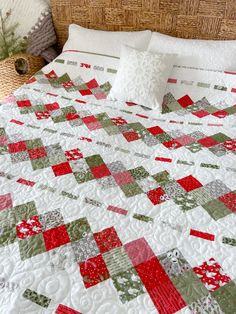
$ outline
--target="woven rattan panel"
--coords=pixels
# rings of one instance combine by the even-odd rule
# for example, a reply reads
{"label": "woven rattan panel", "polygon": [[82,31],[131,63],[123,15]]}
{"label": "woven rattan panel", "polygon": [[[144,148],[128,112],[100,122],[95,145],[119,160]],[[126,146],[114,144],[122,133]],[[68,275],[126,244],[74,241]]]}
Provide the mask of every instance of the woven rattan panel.
{"label": "woven rattan panel", "polygon": [[104,30],[139,30],[148,29],[179,37],[188,38],[215,39],[236,39],[236,0],[137,0],[51,0],[53,18],[60,46],[62,46],[67,38],[68,25],[71,23],[76,23],[85,27]]}

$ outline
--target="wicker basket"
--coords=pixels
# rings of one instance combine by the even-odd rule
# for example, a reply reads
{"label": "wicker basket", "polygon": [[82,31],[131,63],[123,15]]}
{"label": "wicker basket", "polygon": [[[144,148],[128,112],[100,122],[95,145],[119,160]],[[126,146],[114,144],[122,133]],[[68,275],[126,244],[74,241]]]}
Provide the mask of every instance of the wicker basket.
{"label": "wicker basket", "polygon": [[[4,60],[0,62],[0,100],[7,96],[27,81],[33,74],[39,70],[44,66],[44,62],[43,58],[30,55],[31,54],[17,54]],[[16,64],[20,62],[23,63],[26,69],[25,69],[24,73],[20,73],[19,70],[17,72]]]}

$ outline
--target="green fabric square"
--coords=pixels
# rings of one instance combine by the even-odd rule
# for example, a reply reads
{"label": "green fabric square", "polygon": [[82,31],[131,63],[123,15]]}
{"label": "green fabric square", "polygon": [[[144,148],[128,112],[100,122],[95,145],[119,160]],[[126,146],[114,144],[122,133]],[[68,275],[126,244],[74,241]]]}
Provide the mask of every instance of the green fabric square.
{"label": "green fabric square", "polygon": [[143,166],[142,166],[129,170],[129,172],[135,180],[139,180],[145,178],[149,176],[149,174]]}
{"label": "green fabric square", "polygon": [[47,308],[49,305],[51,301],[51,299],[32,290],[28,289],[26,289],[23,294],[23,297],[29,300],[34,303],[35,303],[45,308]]}
{"label": "green fabric square", "polygon": [[225,314],[231,314],[235,313],[236,307],[236,286],[234,282],[232,281],[227,284],[212,292],[212,295],[216,300],[220,306],[222,310]]}
{"label": "green fabric square", "polygon": [[46,107],[44,106],[46,105],[40,104],[42,105],[37,105],[33,106],[34,112],[44,112],[48,111]]}
{"label": "green fabric square", "polygon": [[4,128],[0,128],[0,136],[6,136],[6,133]]}
{"label": "green fabric square", "polygon": [[70,113],[76,113],[77,112],[75,108],[72,106],[66,106],[68,107],[61,108],[61,109],[64,115],[65,114],[66,115]]}
{"label": "green fabric square", "polygon": [[82,183],[87,182],[94,179],[94,178],[93,174],[89,171],[86,172],[84,171],[80,172],[75,172],[73,173],[78,184],[79,182],[79,184]]}
{"label": "green fabric square", "polygon": [[29,107],[24,107],[20,108],[20,113],[23,114],[28,114],[34,112],[35,112],[35,106],[31,106]]}
{"label": "green fabric square", "polygon": [[174,202],[178,205],[180,206],[183,211],[187,211],[192,209],[198,206],[197,202],[193,196],[189,193],[182,193],[184,194],[177,195],[173,198]]}
{"label": "green fabric square", "polygon": [[61,84],[66,82],[71,81],[71,80],[68,74],[66,73],[64,74],[57,79],[58,83]]}
{"label": "green fabric square", "polygon": [[167,104],[169,109],[172,111],[176,111],[182,108],[178,102],[177,101],[173,101],[171,102],[170,102]]}
{"label": "green fabric square", "polygon": [[223,110],[230,114],[232,114],[236,113],[236,105],[235,107],[234,106],[230,107]]}
{"label": "green fabric square", "polygon": [[67,121],[67,120],[64,114],[62,114],[58,116],[51,116],[52,119],[54,123],[59,123]]}
{"label": "green fabric square", "polygon": [[32,160],[31,161],[32,166],[33,170],[41,169],[49,167],[51,165],[50,162],[49,158],[45,156],[46,157],[43,157]]}
{"label": "green fabric square", "polygon": [[100,121],[101,124],[103,128],[112,127],[110,126],[115,126],[115,125],[112,120],[108,119],[110,120],[104,120]]}
{"label": "green fabric square", "polygon": [[159,134],[155,137],[159,140],[157,141],[160,141],[161,143],[166,142],[172,140],[171,136],[170,136],[166,133],[161,133],[163,134]]}
{"label": "green fabric square", "polygon": [[95,115],[96,119],[100,122],[103,122],[101,121],[105,122],[107,120],[112,122],[109,117],[107,113],[103,112],[105,113],[100,113]]}
{"label": "green fabric square", "polygon": [[165,170],[165,171],[160,172],[152,176],[156,181],[159,185],[163,186],[170,181],[170,177],[169,173]]}
{"label": "green fabric square", "polygon": [[38,215],[38,213],[36,209],[35,202],[33,201],[20,205],[16,206],[11,210],[14,212],[15,218],[16,223],[20,222],[22,220],[26,220],[34,216]]}
{"label": "green fabric square", "polygon": [[85,158],[85,159],[87,163],[90,168],[101,165],[102,164],[104,164],[104,162],[101,156],[99,155],[93,155],[91,156]]}
{"label": "green fabric square", "polygon": [[27,149],[30,149],[28,150],[32,149],[39,148],[44,146],[42,140],[40,138],[36,138],[38,139],[28,140],[26,142]]}
{"label": "green fabric square", "polygon": [[105,83],[100,86],[100,87],[104,93],[108,93],[110,90],[112,86],[110,86],[112,85],[108,82]]}
{"label": "green fabric square", "polygon": [[103,254],[103,257],[105,261],[107,267],[111,276],[118,274],[118,273],[126,271],[132,267],[131,261],[130,260],[124,248],[125,247],[120,247],[113,249],[110,251]]}
{"label": "green fabric square", "polygon": [[206,288],[198,278],[196,274],[195,274],[193,270],[189,270],[182,275],[180,276],[174,277],[171,279],[176,288],[179,292],[187,304],[191,304],[191,303],[196,301],[201,298],[208,295],[208,291]]}
{"label": "green fabric square", "polygon": [[119,129],[116,125],[112,126],[109,126],[104,128],[104,130],[105,130],[107,134],[111,136],[112,135],[120,134],[121,133]]}
{"label": "green fabric square", "polygon": [[217,141],[217,142],[222,143],[228,140],[230,140],[230,137],[229,137],[224,134],[220,132],[216,134],[211,136],[211,138],[212,138]]}
{"label": "green fabric square", "polygon": [[208,212],[208,213],[213,219],[217,220],[226,216],[231,213],[232,213],[224,204],[217,199],[215,199],[201,206]]}
{"label": "green fabric square", "polygon": [[8,245],[14,242],[15,242],[16,238],[16,230],[15,223],[11,222],[12,223],[2,223],[2,221],[1,220],[0,229],[1,234],[0,237],[0,247]]}
{"label": "green fabric square", "polygon": [[130,197],[143,193],[142,189],[139,186],[136,182],[132,182],[134,183],[130,183],[125,185],[120,186],[120,187],[126,196],[126,197]]}
{"label": "green fabric square", "polygon": [[86,84],[84,83],[82,84],[77,87],[79,91],[80,90],[88,90],[88,88]]}
{"label": "green fabric square", "polygon": [[202,145],[199,143],[195,142],[187,145],[185,145],[185,149],[186,148],[192,152],[193,153],[200,152],[198,151],[202,150]]}
{"label": "green fabric square", "polygon": [[89,224],[86,218],[82,218],[71,222],[66,225],[67,231],[69,235],[71,242],[73,242],[85,237],[88,233],[91,233],[91,229]]}
{"label": "green fabric square", "polygon": [[42,232],[38,234],[34,235],[27,238],[23,240],[19,240],[18,242],[21,259],[24,260],[42,253],[47,251],[46,250]]}
{"label": "green fabric square", "polygon": [[215,107],[210,105],[205,107],[204,106],[204,111],[205,111],[211,114],[219,110]]}
{"label": "green fabric square", "polygon": [[201,188],[198,188],[189,192],[188,194],[193,197],[198,205],[202,205],[207,203],[212,200],[212,196],[208,193],[204,187],[199,187]]}
{"label": "green fabric square", "polygon": [[131,267],[128,271],[122,272],[114,276],[112,276],[112,280],[115,287],[118,292],[120,298],[122,303],[124,303],[128,302],[142,294],[145,293],[143,285],[135,269]]}
{"label": "green fabric square", "polygon": [[162,114],[165,114],[171,112],[171,108],[170,110],[167,105],[162,105]]}

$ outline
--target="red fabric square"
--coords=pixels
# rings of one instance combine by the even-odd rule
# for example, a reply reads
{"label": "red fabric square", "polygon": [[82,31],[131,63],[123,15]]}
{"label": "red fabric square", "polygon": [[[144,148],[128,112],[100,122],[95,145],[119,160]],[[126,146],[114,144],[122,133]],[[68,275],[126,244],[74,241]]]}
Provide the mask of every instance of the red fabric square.
{"label": "red fabric square", "polygon": [[122,185],[134,182],[134,180],[130,173],[126,171],[123,172],[117,173],[112,174],[114,175],[113,176],[115,180],[118,185]]}
{"label": "red fabric square", "polygon": [[50,113],[47,111],[42,111],[44,112],[38,111],[40,112],[35,112],[36,118],[39,120],[46,119],[50,118]]}
{"label": "red fabric square", "polygon": [[128,142],[134,141],[140,139],[140,137],[138,133],[134,132],[127,132],[123,133],[123,135],[126,139]]}
{"label": "red fabric square", "polygon": [[97,122],[97,120],[95,116],[88,116],[83,118],[82,117],[82,121],[86,124]]}
{"label": "red fabric square", "polygon": [[202,118],[209,115],[209,113],[203,110],[198,110],[200,111],[193,112],[192,114],[200,118]]}
{"label": "red fabric square", "polygon": [[86,83],[87,87],[90,89],[99,87],[99,86],[96,80],[94,79]]}
{"label": "red fabric square", "polygon": [[153,302],[159,313],[175,313],[187,305],[185,301],[184,301],[167,274],[160,263],[156,257],[154,257],[149,260],[135,267],[136,270],[140,278],[151,298]]}
{"label": "red fabric square", "polygon": [[79,115],[76,113],[69,113],[66,115],[66,119],[69,121],[74,120],[79,118]]}
{"label": "red fabric square", "polygon": [[103,280],[102,278],[106,279],[110,278],[110,275],[102,255],[97,255],[99,256],[93,257],[91,258],[84,262],[85,263],[80,264],[80,272],[84,282],[85,287],[88,288],[95,285],[99,283]]}
{"label": "red fabric square", "polygon": [[86,125],[89,130],[93,131],[94,130],[101,129],[103,127],[101,123],[98,121],[96,122],[89,123]]}
{"label": "red fabric square", "polygon": [[230,192],[220,197],[219,200],[225,204],[225,206],[227,206],[232,212],[236,212],[236,192]]}
{"label": "red fabric square", "polygon": [[127,254],[132,262],[133,265],[136,266],[144,262],[149,260],[153,257],[155,257],[155,255],[151,248],[147,242],[144,238],[140,238],[140,239],[135,240],[124,245],[125,251],[126,249]]}
{"label": "red fabric square", "polygon": [[11,195],[9,192],[8,194],[0,195],[0,211],[3,210],[12,208],[12,200]]}
{"label": "red fabric square", "polygon": [[231,281],[230,277],[228,275],[224,274],[223,270],[220,265],[216,262],[214,258],[210,258],[209,261],[204,262],[201,266],[195,267],[193,269],[197,276],[210,292],[212,292],[218,289],[226,284]]}
{"label": "red fabric square", "polygon": [[188,135],[184,135],[179,137],[174,139],[176,140],[174,141],[176,141],[182,145],[183,146],[190,144],[196,141],[195,140],[195,139]]}
{"label": "red fabric square", "polygon": [[101,164],[103,165],[96,166],[91,168],[91,171],[95,178],[100,178],[111,175],[110,171],[109,170],[105,164]]}
{"label": "red fabric square", "polygon": [[161,143],[166,147],[170,149],[176,149],[180,147],[182,147],[182,145],[178,142],[175,140],[171,140],[169,141]]}
{"label": "red fabric square", "polygon": [[199,143],[205,147],[211,147],[217,145],[218,143],[216,140],[210,137],[208,137],[198,140],[198,144]]}
{"label": "red fabric square", "polygon": [[49,79],[57,78],[57,76],[54,70],[53,70],[48,73],[44,75]]}
{"label": "red fabric square", "polygon": [[191,98],[187,95],[183,96],[182,98],[178,99],[178,103],[183,107],[185,108],[193,104],[193,102]]}
{"label": "red fabric square", "polygon": [[117,125],[122,125],[127,124],[127,121],[122,117],[115,117],[117,118],[113,118],[111,119],[114,124]]}
{"label": "red fabric square", "polygon": [[82,313],[68,307],[62,304],[59,304],[59,305],[56,310],[55,314],[82,314]]}
{"label": "red fabric square", "polygon": [[9,153],[15,153],[19,152],[24,151],[27,149],[25,141],[20,141],[20,142],[8,144],[8,149]]}
{"label": "red fabric square", "polygon": [[76,149],[72,149],[72,150],[65,151],[65,155],[67,159],[67,161],[77,160],[83,158],[83,155],[77,147]]}
{"label": "red fabric square", "polygon": [[178,183],[188,192],[198,188],[202,187],[202,184],[196,179],[191,175],[190,175],[188,176],[187,176],[181,179],[177,180]]}
{"label": "red fabric square", "polygon": [[70,242],[70,239],[65,225],[64,225],[44,231],[43,234],[46,250],[48,251],[66,244]]}
{"label": "red fabric square", "polygon": [[156,135],[164,133],[164,129],[163,131],[159,126],[156,126],[148,128],[147,129],[151,134],[155,136]]}
{"label": "red fabric square", "polygon": [[70,88],[75,86],[72,81],[70,81],[62,83],[63,87],[66,88]]}
{"label": "red fabric square", "polygon": [[79,91],[82,96],[91,95],[92,95],[92,92],[88,89],[84,89],[86,90],[79,90]]}
{"label": "red fabric square", "polygon": [[147,194],[147,195],[151,202],[155,205],[159,204],[165,201],[165,196],[166,194],[164,190],[160,187],[157,188],[153,190],[150,190]]}
{"label": "red fabric square", "polygon": [[56,102],[49,104],[45,104],[46,109],[49,111],[51,111],[56,110],[60,108],[58,103]]}
{"label": "red fabric square", "polygon": [[231,151],[236,152],[236,140],[229,140],[225,142],[224,141],[223,145],[227,150]]}
{"label": "red fabric square", "polygon": [[211,115],[218,117],[219,118],[224,118],[228,115],[230,114],[224,110],[220,110],[216,112]]}
{"label": "red fabric square", "polygon": [[4,135],[0,135],[0,146],[4,146],[7,145],[8,140],[6,136]]}
{"label": "red fabric square", "polygon": [[52,166],[52,169],[55,175],[55,176],[59,176],[67,174],[72,173],[72,170],[70,166],[69,162],[66,162]]}
{"label": "red fabric square", "polygon": [[44,147],[39,147],[41,148],[37,148],[28,150],[29,156],[31,160],[37,159],[43,157],[47,156],[47,155],[46,151]]}
{"label": "red fabric square", "polygon": [[32,106],[31,102],[28,100],[19,100],[21,101],[17,101],[18,108],[19,106],[20,108],[23,107],[28,107]]}
{"label": "red fabric square", "polygon": [[122,246],[122,243],[118,236],[116,231],[114,227],[113,227],[102,230],[101,232],[95,233],[94,232],[94,237],[97,244],[99,248],[101,253],[104,253],[109,251],[112,249]]}
{"label": "red fabric square", "polygon": [[30,218],[29,219],[20,221],[16,226],[16,230],[18,238],[23,239],[27,238],[27,237],[35,235],[42,232],[42,226],[39,220],[38,216],[34,216]]}

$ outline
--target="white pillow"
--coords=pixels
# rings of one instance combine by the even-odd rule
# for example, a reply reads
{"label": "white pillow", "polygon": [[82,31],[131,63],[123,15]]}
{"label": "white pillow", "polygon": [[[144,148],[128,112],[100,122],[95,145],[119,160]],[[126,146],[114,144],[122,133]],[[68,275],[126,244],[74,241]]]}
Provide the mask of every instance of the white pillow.
{"label": "white pillow", "polygon": [[217,41],[211,40],[205,40],[185,39],[177,38],[155,32],[153,32],[148,48],[148,50],[153,52],[157,51],[165,53],[174,53],[178,54],[176,60],[176,64],[180,65],[205,68],[209,69],[226,70],[236,70],[236,40]]}
{"label": "white pillow", "polygon": [[72,23],[69,27],[69,35],[68,39],[63,48],[63,51],[68,50],[76,50],[93,53],[109,55],[119,57],[122,44],[128,43],[131,47],[136,48],[140,50],[146,50],[148,46],[149,42],[151,38],[151,31],[123,32],[104,31],[88,29]]}
{"label": "white pillow", "polygon": [[142,52],[127,46],[122,46],[119,68],[113,85],[109,95],[108,94],[108,99],[132,102],[155,109],[160,109],[163,99],[168,78],[174,64],[175,54],[170,54],[154,53],[146,51]]}

